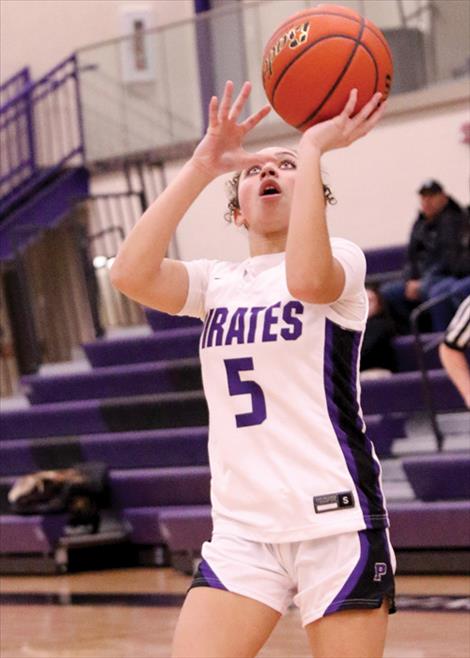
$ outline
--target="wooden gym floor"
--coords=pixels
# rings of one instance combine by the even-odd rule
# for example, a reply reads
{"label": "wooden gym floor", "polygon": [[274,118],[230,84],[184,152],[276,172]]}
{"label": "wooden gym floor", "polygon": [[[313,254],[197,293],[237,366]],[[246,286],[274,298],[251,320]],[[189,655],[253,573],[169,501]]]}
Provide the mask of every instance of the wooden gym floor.
{"label": "wooden gym floor", "polygon": [[[9,576],[0,579],[2,606],[0,618],[0,656],[4,658],[168,658],[172,635],[182,598],[191,578],[169,568],[137,568],[120,570],[53,576]],[[386,658],[469,658],[470,654],[470,579],[462,576],[404,576],[396,578],[399,612],[390,618]],[[264,658],[302,658],[310,656],[296,609],[291,609],[280,622],[267,644],[259,655]]]}

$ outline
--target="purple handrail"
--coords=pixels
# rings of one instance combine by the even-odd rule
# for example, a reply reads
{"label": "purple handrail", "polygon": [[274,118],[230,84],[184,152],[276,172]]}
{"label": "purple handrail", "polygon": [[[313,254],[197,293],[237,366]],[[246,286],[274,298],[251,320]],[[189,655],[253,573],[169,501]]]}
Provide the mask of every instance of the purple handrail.
{"label": "purple handrail", "polygon": [[[53,175],[66,164],[73,164],[73,160],[84,163],[84,144],[78,80],[77,56],[73,54],[35,82],[28,81],[15,96],[0,106],[0,141],[4,150],[4,155],[0,167],[0,212],[5,212],[40,182]],[[14,78],[6,82],[11,88]]]}
{"label": "purple handrail", "polygon": [[5,104],[9,99],[14,97],[30,83],[30,74],[29,67],[25,67],[4,82],[4,83],[0,85],[0,105]]}

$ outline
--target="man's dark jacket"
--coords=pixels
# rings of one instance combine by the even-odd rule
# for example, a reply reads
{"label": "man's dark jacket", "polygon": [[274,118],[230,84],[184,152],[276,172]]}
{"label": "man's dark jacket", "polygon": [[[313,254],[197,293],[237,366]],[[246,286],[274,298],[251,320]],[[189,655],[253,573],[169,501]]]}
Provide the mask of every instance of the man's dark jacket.
{"label": "man's dark jacket", "polygon": [[461,277],[470,275],[470,252],[468,242],[468,215],[450,196],[448,202],[441,212],[431,219],[426,219],[424,215],[420,213],[412,228],[407,253],[407,261],[404,271],[404,279],[429,279],[433,277],[452,276]]}

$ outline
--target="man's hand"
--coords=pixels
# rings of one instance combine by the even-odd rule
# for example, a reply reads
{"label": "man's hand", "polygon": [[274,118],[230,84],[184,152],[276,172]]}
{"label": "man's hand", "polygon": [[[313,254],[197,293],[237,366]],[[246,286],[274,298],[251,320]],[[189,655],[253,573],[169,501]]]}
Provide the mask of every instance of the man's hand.
{"label": "man's hand", "polygon": [[421,280],[407,280],[405,287],[405,297],[410,301],[419,301],[421,297]]}

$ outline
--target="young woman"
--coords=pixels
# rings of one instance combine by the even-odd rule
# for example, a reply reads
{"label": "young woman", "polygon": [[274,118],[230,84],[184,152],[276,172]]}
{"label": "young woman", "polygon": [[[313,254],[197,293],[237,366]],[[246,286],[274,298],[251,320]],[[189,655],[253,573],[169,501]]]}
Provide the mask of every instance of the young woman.
{"label": "young woman", "polygon": [[[335,657],[376,658],[382,655],[389,610],[394,610],[394,559],[388,536],[388,519],[380,483],[380,467],[364,426],[360,407],[358,378],[360,346],[367,316],[367,300],[364,287],[365,259],[359,248],[346,240],[329,238],[325,217],[325,193],[320,174],[320,157],[326,151],[347,146],[370,131],[383,114],[379,93],[353,118],[358,91],[352,90],[342,114],[305,131],[296,150],[274,146],[251,155],[242,148],[243,137],[270,112],[267,106],[239,124],[238,119],[251,90],[248,82],[232,104],[233,83],[227,82],[220,105],[216,96],[210,102],[208,132],[174,180],[144,214],[122,246],[112,269],[113,282],[120,290],[137,301],[169,313],[197,316],[204,320],[200,349],[204,387],[210,414],[209,442],[214,536],[202,547],[202,561],[182,609],[174,638],[173,657],[254,657],[292,601],[298,606],[315,658]],[[206,185],[221,174],[240,171],[231,208],[235,225],[247,228],[251,256],[241,263],[202,260],[179,262],[164,258],[171,237],[183,215]]]}

